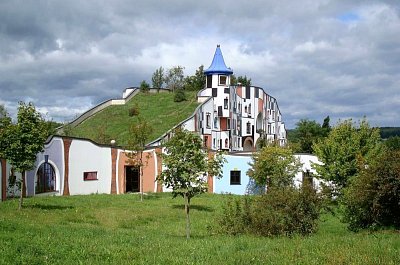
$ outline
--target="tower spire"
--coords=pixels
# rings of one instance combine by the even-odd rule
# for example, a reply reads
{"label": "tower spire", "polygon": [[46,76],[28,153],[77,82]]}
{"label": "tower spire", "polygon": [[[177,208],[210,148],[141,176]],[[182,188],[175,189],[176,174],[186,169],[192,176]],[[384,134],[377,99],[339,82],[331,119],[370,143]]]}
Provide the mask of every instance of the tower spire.
{"label": "tower spire", "polygon": [[225,63],[224,60],[220,47],[220,45],[218,44],[210,67],[206,70],[204,72],[205,75],[216,74],[226,74],[230,75],[234,73],[233,72],[232,69],[228,68]]}

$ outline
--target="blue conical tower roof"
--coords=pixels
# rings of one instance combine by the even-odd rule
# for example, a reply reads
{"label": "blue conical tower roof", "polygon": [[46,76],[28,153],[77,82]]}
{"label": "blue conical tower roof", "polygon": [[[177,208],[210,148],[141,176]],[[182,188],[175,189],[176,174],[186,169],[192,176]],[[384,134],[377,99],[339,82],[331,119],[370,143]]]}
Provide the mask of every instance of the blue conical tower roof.
{"label": "blue conical tower roof", "polygon": [[217,45],[213,60],[209,68],[206,70],[204,72],[205,75],[216,74],[233,74],[233,71],[229,68],[226,66],[220,47],[220,45]]}

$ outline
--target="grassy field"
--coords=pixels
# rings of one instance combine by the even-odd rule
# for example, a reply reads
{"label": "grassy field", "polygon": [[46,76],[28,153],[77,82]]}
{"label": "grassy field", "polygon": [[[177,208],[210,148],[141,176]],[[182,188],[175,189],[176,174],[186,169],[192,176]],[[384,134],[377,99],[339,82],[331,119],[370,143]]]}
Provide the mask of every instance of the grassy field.
{"label": "grassy field", "polygon": [[72,129],[71,135],[79,137],[88,138],[98,142],[99,132],[103,132],[111,138],[116,140],[118,145],[122,146],[126,145],[128,141],[129,129],[132,124],[137,121],[137,117],[129,117],[129,109],[136,105],[139,107],[140,115],[151,124],[154,130],[149,137],[149,142],[156,139],[179,123],[192,115],[198,105],[196,97],[196,92],[186,92],[188,100],[178,103],[173,101],[174,93],[147,93],[140,93],[131,99],[127,104],[111,106],[106,108]]}
{"label": "grassy field", "polygon": [[183,198],[172,199],[170,194],[150,194],[140,203],[138,194],[102,195],[59,197],[35,197],[25,199],[25,208],[21,211],[17,211],[17,199],[0,203],[0,264],[400,264],[400,233],[390,230],[371,233],[367,232],[351,233],[333,216],[327,215],[322,218],[318,233],[309,237],[279,238],[265,238],[250,236],[228,236],[214,233],[215,218],[225,200],[224,195],[203,195],[193,199],[192,218],[192,237],[188,242],[185,237],[185,217],[183,209]]}

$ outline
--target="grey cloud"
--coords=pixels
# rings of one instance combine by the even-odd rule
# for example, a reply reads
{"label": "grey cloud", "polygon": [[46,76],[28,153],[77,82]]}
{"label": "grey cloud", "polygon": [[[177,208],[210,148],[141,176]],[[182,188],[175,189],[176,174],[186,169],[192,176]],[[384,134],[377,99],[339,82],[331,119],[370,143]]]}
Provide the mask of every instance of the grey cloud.
{"label": "grey cloud", "polygon": [[[291,129],[300,118],[309,118],[321,121],[328,114],[335,120],[347,117],[361,118],[365,114],[372,122],[382,126],[398,125],[399,119],[396,111],[400,104],[398,99],[400,64],[400,32],[399,3],[395,1],[335,1],[331,0],[283,1],[167,1],[1,1],[0,9],[0,104],[4,103],[9,111],[15,113],[15,106],[19,100],[31,100],[52,118],[59,120],[69,119],[81,112],[106,99],[119,97],[125,87],[137,85],[143,80],[151,81],[151,75],[156,67],[183,64],[189,72],[201,65],[209,66],[216,43],[220,44],[226,61],[236,74],[250,76],[254,84],[263,87],[277,99],[287,124]],[[343,19],[352,14],[352,19]]]}

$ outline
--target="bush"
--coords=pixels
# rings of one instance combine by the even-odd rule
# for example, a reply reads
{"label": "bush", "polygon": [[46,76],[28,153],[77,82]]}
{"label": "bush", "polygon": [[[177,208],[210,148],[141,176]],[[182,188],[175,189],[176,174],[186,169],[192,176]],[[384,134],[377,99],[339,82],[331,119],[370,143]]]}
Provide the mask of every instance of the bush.
{"label": "bush", "polygon": [[137,107],[136,105],[132,107],[129,109],[129,116],[131,117],[139,115],[140,112],[139,111],[138,105]]}
{"label": "bush", "polygon": [[249,233],[264,236],[276,236],[281,235],[290,236],[294,234],[307,235],[316,231],[321,205],[321,201],[314,189],[307,187],[296,189],[291,187],[282,189],[270,189],[266,194],[251,198],[246,196],[242,199],[230,200],[223,209],[223,212],[218,223],[222,232],[235,235],[238,234]]}
{"label": "bush", "polygon": [[349,223],[349,229],[355,231],[359,229],[386,226],[400,227],[400,151],[389,151],[378,156],[376,160],[362,170],[359,175],[353,178],[350,183],[349,187],[345,189],[343,201],[344,211],[344,221]]}
{"label": "bush", "polygon": [[174,96],[174,102],[179,102],[186,101],[186,95],[183,89],[177,89]]}

